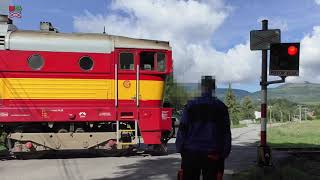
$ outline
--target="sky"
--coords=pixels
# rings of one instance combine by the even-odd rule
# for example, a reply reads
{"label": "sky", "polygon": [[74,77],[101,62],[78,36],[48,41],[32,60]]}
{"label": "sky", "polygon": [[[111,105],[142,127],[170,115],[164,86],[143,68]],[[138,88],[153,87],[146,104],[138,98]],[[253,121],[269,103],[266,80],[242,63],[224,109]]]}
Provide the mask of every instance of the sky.
{"label": "sky", "polygon": [[[282,42],[301,42],[300,65],[300,77],[288,77],[286,82],[301,82],[308,81],[314,83],[320,83],[320,50],[320,0],[270,0],[266,1],[258,0],[89,0],[11,0],[10,4],[22,6],[22,18],[13,20],[19,29],[28,29],[32,30],[39,29],[39,21],[50,21],[61,32],[87,32],[102,33],[105,25],[107,34],[121,35],[138,38],[156,39],[169,41],[172,47],[174,62],[174,76],[180,82],[198,82],[202,75],[215,75],[219,87],[226,87],[230,82],[233,88],[238,88],[253,91],[258,91],[261,71],[261,51],[250,51],[249,32],[261,28],[261,20],[269,19],[269,28],[281,28]],[[269,77],[270,80],[274,80],[278,77]]]}

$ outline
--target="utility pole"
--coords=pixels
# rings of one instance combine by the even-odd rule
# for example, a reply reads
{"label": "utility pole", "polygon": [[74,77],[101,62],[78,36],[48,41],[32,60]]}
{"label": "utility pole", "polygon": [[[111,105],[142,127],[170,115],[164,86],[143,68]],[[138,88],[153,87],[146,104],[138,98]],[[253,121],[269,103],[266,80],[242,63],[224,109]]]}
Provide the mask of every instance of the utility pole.
{"label": "utility pole", "polygon": [[307,120],[307,112],[308,108],[306,107],[302,108],[304,109],[305,116],[305,120]]}
{"label": "utility pole", "polygon": [[306,108],[304,108],[305,116],[305,120],[307,120]]}
{"label": "utility pole", "polygon": [[299,109],[299,122],[303,121],[302,120],[302,106],[300,105],[298,105]]}

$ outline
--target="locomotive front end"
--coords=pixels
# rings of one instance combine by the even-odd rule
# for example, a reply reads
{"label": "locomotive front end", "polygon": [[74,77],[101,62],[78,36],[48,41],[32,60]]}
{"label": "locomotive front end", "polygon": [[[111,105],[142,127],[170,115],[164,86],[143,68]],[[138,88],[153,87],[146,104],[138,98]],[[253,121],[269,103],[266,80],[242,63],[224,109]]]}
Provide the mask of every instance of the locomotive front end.
{"label": "locomotive front end", "polygon": [[139,39],[101,34],[71,33],[59,33],[49,22],[41,23],[41,31],[31,31],[17,30],[14,25],[7,22],[2,22],[0,36],[3,42],[0,46],[0,98],[0,123],[7,134],[7,148],[13,153],[44,152],[48,150],[72,150],[76,149],[101,150],[107,153],[111,150],[131,150],[141,143],[148,145],[157,150],[165,151],[165,145],[172,130],[171,121],[172,109],[163,107],[163,99],[166,76],[172,73],[172,51],[168,42],[151,40]]}

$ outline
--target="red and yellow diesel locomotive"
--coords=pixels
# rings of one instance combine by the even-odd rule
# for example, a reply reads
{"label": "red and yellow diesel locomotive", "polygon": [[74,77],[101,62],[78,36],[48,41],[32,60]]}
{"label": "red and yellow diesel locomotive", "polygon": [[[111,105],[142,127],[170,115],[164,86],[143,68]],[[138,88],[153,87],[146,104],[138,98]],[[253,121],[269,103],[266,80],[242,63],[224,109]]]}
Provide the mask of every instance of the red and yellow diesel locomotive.
{"label": "red and yellow diesel locomotive", "polygon": [[89,149],[101,149],[105,150],[126,149],[133,147],[140,142],[140,136],[143,140],[143,143],[162,150],[172,130],[171,109],[163,107],[163,101],[165,82],[166,77],[172,72],[172,53],[169,42],[139,39],[103,34],[69,33],[60,33],[47,22],[40,23],[40,31],[32,31],[18,30],[5,16],[1,16],[0,31],[0,123],[7,136],[6,144],[11,153],[54,150]]}

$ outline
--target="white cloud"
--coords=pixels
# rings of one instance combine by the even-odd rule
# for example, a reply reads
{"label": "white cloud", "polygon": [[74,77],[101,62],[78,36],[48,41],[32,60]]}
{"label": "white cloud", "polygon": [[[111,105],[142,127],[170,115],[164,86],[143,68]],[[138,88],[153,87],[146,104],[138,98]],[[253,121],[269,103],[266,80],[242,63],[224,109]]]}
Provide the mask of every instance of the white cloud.
{"label": "white cloud", "polygon": [[112,4],[109,15],[94,14],[88,11],[81,16],[74,17],[74,27],[77,31],[88,32],[102,32],[105,25],[108,34],[121,35],[140,38],[146,38],[164,40],[169,40],[173,48],[174,68],[176,77],[181,81],[190,82],[197,82],[202,74],[208,74],[215,75],[219,82],[225,83],[230,82],[242,83],[243,82],[249,83],[259,79],[260,63],[258,54],[250,51],[249,42],[237,45],[226,52],[221,52],[212,47],[211,39],[215,35],[215,31],[219,28],[226,18],[231,10],[231,7],[226,7],[223,0],[204,0],[200,1],[192,0],[187,1],[179,0],[153,0],[125,1],[115,0]]}
{"label": "white cloud", "polygon": [[187,54],[190,59],[194,60],[192,65],[187,67],[192,67],[184,73],[182,73],[184,82],[190,79],[194,81],[202,75],[209,74],[214,74],[219,82],[225,83],[230,82],[236,83],[245,82],[249,83],[259,79],[260,65],[259,57],[257,53],[254,53],[249,50],[250,47],[248,42],[245,44],[241,44],[236,46],[225,53],[219,52],[213,48],[208,46],[198,45],[192,45],[188,46],[187,50],[188,54]]}
{"label": "white cloud", "polygon": [[315,0],[315,3],[319,5],[320,5],[320,0]]}

